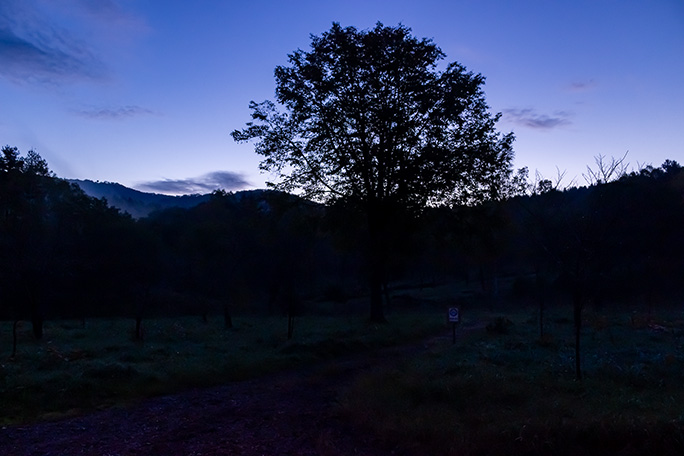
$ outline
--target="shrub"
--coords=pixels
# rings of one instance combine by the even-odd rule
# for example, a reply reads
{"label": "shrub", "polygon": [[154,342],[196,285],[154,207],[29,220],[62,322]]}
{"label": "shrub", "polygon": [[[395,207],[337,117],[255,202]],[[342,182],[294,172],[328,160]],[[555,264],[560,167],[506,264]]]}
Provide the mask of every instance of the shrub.
{"label": "shrub", "polygon": [[486,330],[491,333],[496,334],[508,334],[510,329],[513,325],[512,321],[505,317],[500,316],[496,318],[493,322],[491,322],[486,326]]}

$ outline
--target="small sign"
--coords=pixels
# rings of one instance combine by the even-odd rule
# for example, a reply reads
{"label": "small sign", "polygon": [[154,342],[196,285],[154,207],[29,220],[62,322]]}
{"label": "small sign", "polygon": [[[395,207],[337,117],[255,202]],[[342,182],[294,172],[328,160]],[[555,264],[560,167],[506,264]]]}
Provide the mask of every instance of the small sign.
{"label": "small sign", "polygon": [[449,322],[451,322],[455,323],[459,322],[459,309],[455,307],[451,307],[450,309],[449,307],[448,314]]}

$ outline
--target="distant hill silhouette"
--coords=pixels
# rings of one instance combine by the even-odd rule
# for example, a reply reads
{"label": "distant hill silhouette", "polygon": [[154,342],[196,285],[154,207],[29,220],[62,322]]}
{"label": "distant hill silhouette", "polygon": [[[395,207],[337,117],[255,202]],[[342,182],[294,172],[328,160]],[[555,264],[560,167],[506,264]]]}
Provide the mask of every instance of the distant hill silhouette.
{"label": "distant hill silhouette", "polygon": [[174,196],[152,193],[148,193],[129,188],[117,183],[109,182],[96,182],[89,180],[72,179],[68,182],[76,184],[88,195],[99,199],[104,197],[109,205],[128,213],[135,218],[145,217],[153,212],[175,207],[190,208],[210,199],[210,194],[201,195],[197,194],[193,195]]}

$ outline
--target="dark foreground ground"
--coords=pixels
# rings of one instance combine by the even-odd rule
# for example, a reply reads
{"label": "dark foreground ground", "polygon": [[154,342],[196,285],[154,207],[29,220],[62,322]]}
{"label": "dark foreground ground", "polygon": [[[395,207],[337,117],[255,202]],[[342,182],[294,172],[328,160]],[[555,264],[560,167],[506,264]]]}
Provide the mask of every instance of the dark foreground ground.
{"label": "dark foreground ground", "polygon": [[299,370],[213,388],[192,390],[184,393],[151,399],[126,407],[113,408],[82,416],[50,422],[2,428],[0,432],[0,455],[14,456],[83,455],[113,456],[136,455],[204,455],[384,455],[397,453],[347,422],[340,415],[339,401],[345,390],[359,374],[396,365],[408,355],[419,353],[430,344],[426,342],[360,355]]}

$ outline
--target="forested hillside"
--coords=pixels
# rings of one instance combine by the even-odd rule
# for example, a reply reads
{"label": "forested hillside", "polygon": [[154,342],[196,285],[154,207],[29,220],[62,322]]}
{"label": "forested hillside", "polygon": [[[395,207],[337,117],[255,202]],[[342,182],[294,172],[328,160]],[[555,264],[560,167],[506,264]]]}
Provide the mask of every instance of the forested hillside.
{"label": "forested hillside", "polygon": [[105,198],[109,205],[129,214],[134,218],[138,218],[147,216],[153,212],[174,207],[189,208],[207,200],[209,195],[192,195],[172,196],[160,194],[143,192],[129,188],[117,183],[107,182],[96,182],[89,180],[82,180],[72,179],[68,182],[76,184],[89,196],[99,199]]}
{"label": "forested hillside", "polygon": [[[235,193],[217,192],[195,207],[167,209],[138,220],[86,194],[77,186],[53,175],[40,155],[30,151],[23,157],[16,148],[4,147],[0,161],[0,319],[31,320],[38,338],[44,319],[116,316],[140,319],[158,315],[225,314],[227,326],[233,313],[343,313],[358,310],[355,298],[367,296],[366,276],[368,243],[361,215],[343,207],[319,205],[282,192],[258,191]],[[561,191],[552,189],[476,206],[427,208],[415,217],[394,220],[397,236],[388,240],[390,269],[385,286],[387,300],[399,286],[467,281],[483,295],[513,293],[515,298],[540,301],[564,295],[571,303],[601,305],[640,299],[655,306],[681,296],[679,280],[684,272],[684,206],[684,169],[670,160],[658,168],[648,167],[612,182]],[[505,289],[498,286],[504,278],[514,285]]]}

